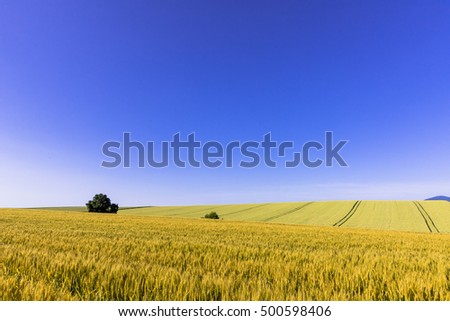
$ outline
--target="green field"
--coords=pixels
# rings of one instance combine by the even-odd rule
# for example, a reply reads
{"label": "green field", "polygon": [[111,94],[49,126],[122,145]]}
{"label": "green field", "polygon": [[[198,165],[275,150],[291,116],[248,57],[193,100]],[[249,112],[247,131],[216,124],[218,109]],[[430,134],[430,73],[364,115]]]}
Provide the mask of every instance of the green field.
{"label": "green field", "polygon": [[216,211],[223,220],[236,221],[247,221],[324,226],[347,227],[417,232],[450,233],[450,202],[441,201],[332,201],[330,202],[305,202],[223,205],[183,206],[164,206],[146,207],[124,210],[120,213],[127,215],[136,215],[160,217],[174,217],[199,218],[211,211]]}
{"label": "green field", "polygon": [[[59,207],[41,207],[29,208],[27,209],[46,210],[67,211],[74,212],[87,212],[87,207],[85,206],[63,206]],[[121,207],[121,210],[136,209],[142,208],[140,207]]]}
{"label": "green field", "polygon": [[[183,218],[184,214],[175,209],[168,212],[176,217],[155,217],[165,212],[156,208],[150,211],[135,210],[147,216],[132,215],[127,211],[114,215],[105,215],[76,212],[39,210],[0,209],[0,300],[450,300],[450,234],[400,232],[339,227],[316,226]],[[239,215],[240,220],[246,212],[237,212],[245,206],[253,220],[290,220],[302,213],[311,217],[324,203],[311,204],[300,203],[283,205],[270,214],[261,209],[275,209],[273,204],[217,207],[230,216]],[[322,213],[328,224],[346,214],[344,210],[334,217],[334,209]],[[207,207],[190,207],[183,210],[194,217],[203,212]],[[337,209],[353,207],[352,202],[332,205]],[[366,207],[376,213],[382,210],[370,202]],[[439,205],[434,203],[426,209],[431,212],[434,205],[439,212]],[[382,219],[388,219],[391,214],[386,212]]]}

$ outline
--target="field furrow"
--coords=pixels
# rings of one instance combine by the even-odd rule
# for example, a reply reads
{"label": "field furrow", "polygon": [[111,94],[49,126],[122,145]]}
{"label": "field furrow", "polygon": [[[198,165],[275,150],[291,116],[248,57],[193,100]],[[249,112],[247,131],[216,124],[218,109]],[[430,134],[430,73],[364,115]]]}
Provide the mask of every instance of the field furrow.
{"label": "field furrow", "polygon": [[436,226],[434,222],[431,218],[430,216],[420,203],[416,201],[412,202],[414,203],[417,209],[422,216],[426,225],[428,229],[431,233],[439,233],[439,229]]}
{"label": "field furrow", "polygon": [[332,225],[335,226],[341,226],[347,221],[354,215],[358,208],[361,203],[361,201],[357,201],[353,206],[351,209],[344,217],[334,224]]}
{"label": "field furrow", "polygon": [[289,212],[293,211],[304,206],[308,204],[308,202],[295,202],[291,203],[271,203],[263,207],[250,209],[239,213],[234,213],[229,215],[225,212],[223,218],[228,220],[251,221],[259,221],[261,222],[270,220],[276,217],[280,217],[284,215]]}
{"label": "field furrow", "polygon": [[450,233],[450,202],[444,201],[421,201],[417,203],[419,203],[429,215],[438,228],[441,233]]}
{"label": "field furrow", "polygon": [[363,201],[358,208],[358,215],[354,215],[351,219],[341,226],[377,229],[420,232],[430,232],[422,216],[412,201]]}
{"label": "field furrow", "polygon": [[354,202],[348,201],[333,201],[331,202],[314,202],[305,207],[304,207],[297,211],[270,221],[274,223],[295,224],[315,225],[324,226],[330,226],[349,211]]}
{"label": "field furrow", "polygon": [[279,214],[275,216],[270,217],[262,220],[262,221],[267,222],[273,221],[287,215],[291,214],[295,212],[297,212],[302,209],[306,207],[307,206],[312,204],[312,202],[311,202],[304,204],[300,206],[299,206],[287,211],[287,212]]}

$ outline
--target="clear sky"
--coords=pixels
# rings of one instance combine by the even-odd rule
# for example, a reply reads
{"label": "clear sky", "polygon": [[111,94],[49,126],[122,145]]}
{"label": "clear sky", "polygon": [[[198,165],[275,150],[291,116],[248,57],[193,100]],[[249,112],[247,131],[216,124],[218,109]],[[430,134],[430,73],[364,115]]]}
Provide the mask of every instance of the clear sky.
{"label": "clear sky", "polygon": [[[141,205],[235,203],[347,199],[421,199],[450,192],[450,3],[446,1],[229,1],[110,1],[10,1],[0,0],[0,207],[82,205],[96,193],[105,193],[120,205]],[[184,139],[192,131],[200,141],[262,140],[263,135],[271,131],[273,139],[294,141],[297,147],[309,140],[323,141],[326,131],[333,131],[337,140],[350,140],[341,152],[349,167],[289,168],[260,166],[254,169],[230,168],[137,168],[102,168],[102,145],[109,140],[121,140],[123,132],[130,132],[133,139],[143,142],[169,140],[178,131]]]}

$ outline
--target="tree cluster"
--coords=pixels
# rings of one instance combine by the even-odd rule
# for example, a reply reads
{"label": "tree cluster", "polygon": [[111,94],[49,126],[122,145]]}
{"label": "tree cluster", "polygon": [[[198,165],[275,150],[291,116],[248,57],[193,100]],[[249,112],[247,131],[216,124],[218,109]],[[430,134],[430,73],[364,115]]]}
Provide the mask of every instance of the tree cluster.
{"label": "tree cluster", "polygon": [[99,193],[95,195],[92,200],[88,201],[86,204],[88,211],[88,212],[103,213],[117,213],[119,209],[119,208],[118,204],[113,203],[112,204],[110,199],[104,194]]}

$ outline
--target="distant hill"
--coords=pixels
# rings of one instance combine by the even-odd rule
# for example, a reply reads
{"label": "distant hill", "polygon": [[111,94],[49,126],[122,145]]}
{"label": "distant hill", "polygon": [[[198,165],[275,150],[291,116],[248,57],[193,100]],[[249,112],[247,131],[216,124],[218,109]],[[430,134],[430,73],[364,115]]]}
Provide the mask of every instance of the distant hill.
{"label": "distant hill", "polygon": [[[396,201],[348,200],[346,201],[305,202],[265,203],[188,205],[189,206],[150,206],[130,208],[120,208],[118,214],[122,219],[127,216],[145,216],[157,218],[168,217],[199,220],[212,211],[216,212],[223,221],[238,221],[259,222],[281,224],[291,224],[325,226],[340,228],[356,228],[431,233],[446,233],[450,237],[450,201],[410,201],[402,200]],[[68,215],[72,214],[82,220],[85,215],[92,216],[86,212],[86,207],[54,207],[32,212],[37,215],[44,215],[51,210]],[[16,211],[20,209],[0,209],[0,220],[4,212]],[[450,199],[440,196],[429,199]]]}
{"label": "distant hill", "polygon": [[431,198],[425,199],[428,200],[438,200],[449,201],[450,203],[450,197],[446,196],[436,196]]}
{"label": "distant hill", "polygon": [[[87,210],[86,206],[64,206],[60,207],[39,207],[29,208],[27,209],[47,210],[64,211],[83,212],[87,212]],[[142,208],[149,208],[152,206],[135,206],[133,207],[129,206],[127,207],[120,207],[119,210],[139,209]]]}

